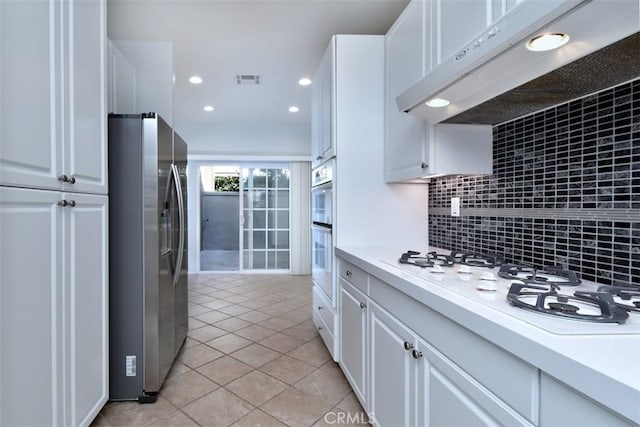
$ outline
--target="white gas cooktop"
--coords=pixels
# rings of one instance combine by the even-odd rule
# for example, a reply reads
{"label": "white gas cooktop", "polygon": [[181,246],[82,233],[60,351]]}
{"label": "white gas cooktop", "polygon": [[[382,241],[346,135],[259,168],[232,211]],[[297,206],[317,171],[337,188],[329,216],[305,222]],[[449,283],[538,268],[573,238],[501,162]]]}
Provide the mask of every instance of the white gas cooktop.
{"label": "white gas cooktop", "polygon": [[[385,259],[380,261],[400,271],[401,275],[408,279],[415,278],[412,282],[418,285],[423,281],[441,288],[443,292],[450,292],[462,296],[475,304],[479,304],[530,324],[554,334],[565,335],[640,334],[640,313],[631,311],[624,324],[612,323],[595,323],[587,321],[569,319],[544,313],[540,313],[513,306],[507,301],[507,295],[513,280],[505,279],[498,276],[498,267],[494,268],[475,267],[459,264],[451,266],[421,268],[415,265],[400,264],[397,259]],[[571,287],[563,287],[560,292],[570,294],[578,290],[589,291],[596,291],[598,284],[591,282],[582,282],[579,286]]]}

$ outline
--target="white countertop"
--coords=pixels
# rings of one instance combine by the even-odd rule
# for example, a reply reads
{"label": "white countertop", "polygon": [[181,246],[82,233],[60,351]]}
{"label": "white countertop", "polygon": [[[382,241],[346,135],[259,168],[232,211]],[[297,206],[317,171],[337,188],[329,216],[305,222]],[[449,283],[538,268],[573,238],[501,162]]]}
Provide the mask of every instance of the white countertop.
{"label": "white countertop", "polygon": [[[359,267],[395,288],[572,387],[633,421],[640,424],[640,314],[632,314],[625,325],[592,325],[579,322],[574,334],[570,327],[565,331],[553,333],[535,324],[531,319],[550,318],[537,313],[522,313],[522,309],[512,307],[504,300],[507,309],[496,310],[498,301],[505,296],[510,282],[502,278],[495,281],[500,291],[482,298],[471,298],[474,287],[470,282],[457,280],[449,274],[409,274],[398,266],[397,259],[407,248],[336,247],[336,255]],[[559,319],[559,325],[570,321],[569,327],[577,321]],[[517,318],[510,314],[509,310],[519,310]],[[448,253],[439,249],[438,253]]]}

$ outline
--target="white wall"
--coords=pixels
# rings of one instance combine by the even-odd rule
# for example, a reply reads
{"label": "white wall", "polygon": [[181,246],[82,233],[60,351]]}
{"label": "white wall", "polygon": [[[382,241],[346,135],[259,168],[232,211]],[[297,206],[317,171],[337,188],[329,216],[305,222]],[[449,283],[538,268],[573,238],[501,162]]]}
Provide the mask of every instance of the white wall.
{"label": "white wall", "polygon": [[[136,113],[153,112],[159,113],[169,125],[173,127],[173,98],[174,94],[173,59],[173,49],[172,42],[154,41],[134,41],[112,40],[113,43],[135,69],[136,73]],[[188,144],[189,140],[181,134]]]}
{"label": "white wall", "polygon": [[109,97],[108,101],[110,113],[125,114],[134,114],[138,112],[137,108],[136,69],[117,47],[113,42],[108,41],[109,67],[109,74],[108,87]]}
{"label": "white wall", "polygon": [[187,141],[189,155],[196,155],[200,154],[220,156],[255,156],[257,161],[262,156],[271,157],[310,158],[310,125],[303,123],[286,124],[282,123],[239,123],[176,123],[176,131]]}

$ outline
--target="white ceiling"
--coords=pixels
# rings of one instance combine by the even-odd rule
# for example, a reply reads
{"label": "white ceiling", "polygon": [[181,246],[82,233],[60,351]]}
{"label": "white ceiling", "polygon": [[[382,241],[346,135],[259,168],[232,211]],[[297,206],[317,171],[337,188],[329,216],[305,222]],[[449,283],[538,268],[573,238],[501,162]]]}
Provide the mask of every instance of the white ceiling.
{"label": "white ceiling", "polygon": [[[174,123],[206,122],[215,123],[249,123],[267,122],[308,124],[310,120],[311,87],[300,87],[297,83],[301,77],[312,77],[332,34],[384,34],[409,2],[406,0],[108,0],[108,37],[113,40],[171,41],[173,45],[175,78]],[[235,74],[260,74],[261,85],[236,85]],[[199,85],[188,84],[188,77],[195,74],[201,76],[205,82]],[[296,114],[288,113],[288,106],[296,104],[301,110]],[[209,103],[217,109],[212,113],[205,113],[202,108]]]}

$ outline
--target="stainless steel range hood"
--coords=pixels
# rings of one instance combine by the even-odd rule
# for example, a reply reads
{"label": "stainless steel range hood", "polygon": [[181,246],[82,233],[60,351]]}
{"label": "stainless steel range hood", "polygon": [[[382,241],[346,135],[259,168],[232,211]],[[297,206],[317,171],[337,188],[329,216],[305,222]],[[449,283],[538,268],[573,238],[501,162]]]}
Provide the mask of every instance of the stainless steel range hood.
{"label": "stainless steel range hood", "polygon": [[[477,37],[486,39],[480,49],[473,49],[477,39],[461,50],[467,53],[448,58],[396,98],[399,110],[422,117],[431,123],[497,124],[545,108],[639,77],[640,73],[639,45],[640,9],[638,0],[572,0],[563,2],[542,0],[532,0],[521,3],[491,27],[488,31],[498,29],[497,36],[487,39],[483,33]],[[544,52],[531,52],[525,48],[525,43],[531,36],[548,32],[561,32],[570,34],[571,41],[560,49]],[[448,99],[452,103],[443,109],[425,106],[425,101],[435,97]],[[523,22],[533,22],[532,15],[537,18],[538,26],[526,28]]]}

